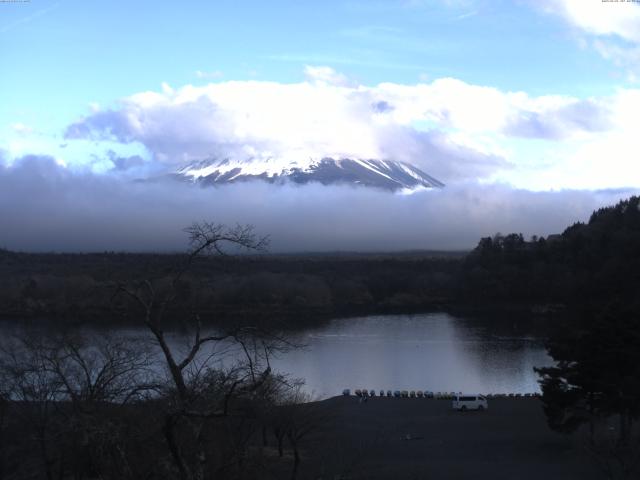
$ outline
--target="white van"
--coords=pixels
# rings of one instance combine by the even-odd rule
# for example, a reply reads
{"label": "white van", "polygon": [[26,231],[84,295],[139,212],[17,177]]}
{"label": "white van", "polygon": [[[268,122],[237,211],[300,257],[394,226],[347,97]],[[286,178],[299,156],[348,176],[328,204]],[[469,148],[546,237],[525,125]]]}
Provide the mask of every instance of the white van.
{"label": "white van", "polygon": [[486,410],[488,406],[487,398],[481,395],[467,394],[454,394],[452,405],[453,409],[461,411],[472,410],[480,410],[478,411]]}

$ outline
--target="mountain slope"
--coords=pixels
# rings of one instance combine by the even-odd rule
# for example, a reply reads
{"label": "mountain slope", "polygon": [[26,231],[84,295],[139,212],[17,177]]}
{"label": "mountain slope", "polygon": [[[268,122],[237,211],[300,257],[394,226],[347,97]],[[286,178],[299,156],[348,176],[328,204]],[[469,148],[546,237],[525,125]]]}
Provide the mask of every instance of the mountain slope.
{"label": "mountain slope", "polygon": [[444,184],[414,166],[402,162],[373,160],[321,158],[323,159],[304,162],[289,162],[270,159],[263,161],[252,160],[240,161],[227,159],[221,160],[209,160],[193,163],[179,169],[175,174],[178,178],[198,183],[216,185],[258,179],[272,183],[289,181],[300,184],[318,182],[325,185],[340,184],[349,184],[380,188],[393,191],[443,187]]}

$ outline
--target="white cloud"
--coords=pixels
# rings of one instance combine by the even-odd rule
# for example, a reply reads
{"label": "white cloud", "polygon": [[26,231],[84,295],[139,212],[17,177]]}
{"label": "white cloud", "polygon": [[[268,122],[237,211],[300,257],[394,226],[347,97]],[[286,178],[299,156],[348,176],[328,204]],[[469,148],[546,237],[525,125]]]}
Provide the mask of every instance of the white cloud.
{"label": "white cloud", "polygon": [[305,76],[309,81],[338,86],[350,86],[354,84],[344,75],[327,66],[317,66],[305,65],[304,72]]}
{"label": "white cloud", "polygon": [[137,142],[145,146],[157,161],[170,164],[215,157],[275,157],[296,160],[326,156],[339,157],[388,158],[413,163],[447,183],[470,178],[487,178],[498,170],[519,165],[518,153],[505,148],[505,139],[515,138],[570,143],[598,136],[612,128],[616,105],[612,98],[588,99],[552,95],[533,97],[523,92],[505,92],[494,88],[469,84],[453,78],[444,78],[413,85],[390,83],[368,86],[356,84],[331,68],[307,66],[305,72],[309,81],[290,84],[262,81],[231,81],[211,83],[205,86],[163,87],[160,92],[142,92],[123,99],[117,109],[95,111],[67,128],[66,138],[110,139],[125,143]]}
{"label": "white cloud", "polygon": [[13,131],[19,134],[29,134],[33,132],[33,130],[31,127],[20,122],[16,122],[18,123],[15,123],[11,126]]}
{"label": "white cloud", "polygon": [[543,0],[538,3],[547,12],[560,15],[572,25],[591,34],[601,36],[614,35],[631,42],[640,43],[640,5],[635,2],[609,2],[601,0]]}
{"label": "white cloud", "polygon": [[613,43],[597,39],[592,42],[594,47],[602,57],[613,62],[616,66],[627,69],[627,80],[631,83],[636,83],[640,74],[640,43],[633,46],[627,45],[623,46]]}
{"label": "white cloud", "polygon": [[168,96],[172,95],[174,93],[174,89],[166,82],[162,82],[161,86],[162,90],[163,93]]}
{"label": "white cloud", "polygon": [[627,80],[634,83],[640,73],[640,2],[634,1],[573,0],[535,0],[532,4],[548,13],[562,17],[565,21],[579,32],[584,33],[592,41],[578,40],[582,45],[589,44],[604,58],[611,61],[617,66],[627,70]]}
{"label": "white cloud", "polygon": [[[532,164],[522,168],[519,172],[506,172],[496,177],[502,180],[535,189],[564,188],[568,187],[586,189],[615,188],[640,185],[640,164],[637,153],[640,149],[640,125],[637,121],[637,113],[640,109],[640,89],[620,89],[616,94],[600,101],[610,113],[608,117],[609,129],[583,134],[569,140],[554,142],[548,145],[540,146],[534,150],[538,158],[542,160],[539,165]],[[588,109],[584,116],[589,119]]]}
{"label": "white cloud", "polygon": [[640,162],[637,155],[640,150],[640,125],[638,121],[638,112],[640,112],[640,89],[629,89],[620,91],[612,100],[611,108],[615,111],[613,128],[609,131],[600,135],[590,136],[577,144],[573,152],[569,155],[566,164],[567,174],[573,174],[580,180],[580,185],[585,188],[598,188],[599,179],[604,177],[608,179],[609,184],[618,186],[633,184],[637,185],[640,178]]}
{"label": "white cloud", "polygon": [[198,70],[195,73],[196,77],[200,79],[218,79],[222,77],[223,77],[223,73],[221,71],[217,70],[211,71],[209,72]]}

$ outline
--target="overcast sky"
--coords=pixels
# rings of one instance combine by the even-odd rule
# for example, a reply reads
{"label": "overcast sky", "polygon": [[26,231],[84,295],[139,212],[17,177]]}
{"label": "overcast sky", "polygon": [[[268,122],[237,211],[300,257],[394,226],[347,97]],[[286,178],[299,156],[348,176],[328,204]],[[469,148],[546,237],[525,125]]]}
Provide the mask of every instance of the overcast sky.
{"label": "overcast sky", "polygon": [[[0,3],[0,100],[0,247],[37,250],[176,249],[182,245],[179,226],[196,219],[251,222],[273,235],[276,250],[468,248],[482,235],[503,231],[547,234],[579,220],[588,220],[589,210],[629,195],[640,188],[640,3],[585,0],[351,0],[315,2],[265,1],[168,2],[130,1],[36,1]],[[158,175],[191,160],[227,156],[240,158],[277,156],[290,159],[327,156],[391,159],[412,163],[447,184],[446,189],[406,197],[351,188],[248,186],[203,191],[162,182],[152,185],[135,183],[134,179]],[[91,223],[92,235],[78,234]]]}

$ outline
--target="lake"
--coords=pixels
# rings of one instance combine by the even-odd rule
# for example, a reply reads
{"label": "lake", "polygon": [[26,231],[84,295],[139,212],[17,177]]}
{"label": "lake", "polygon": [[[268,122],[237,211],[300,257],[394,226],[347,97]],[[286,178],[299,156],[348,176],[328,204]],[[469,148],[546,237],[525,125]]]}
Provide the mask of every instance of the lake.
{"label": "lake", "polygon": [[289,352],[272,363],[276,368],[306,380],[306,387],[309,392],[323,398],[339,394],[345,388],[400,390],[460,391],[472,393],[531,393],[540,391],[533,367],[551,365],[552,361],[545,351],[542,339],[522,332],[520,323],[501,322],[499,326],[459,318],[443,313],[433,314],[376,316],[335,320],[321,328],[300,334],[297,339],[308,346],[303,350]]}
{"label": "lake", "polygon": [[[551,365],[552,361],[545,351],[542,338],[534,334],[527,322],[517,321],[468,319],[444,313],[373,316],[333,320],[318,328],[308,329],[293,336],[294,342],[304,344],[306,348],[285,352],[270,361],[275,370],[305,380],[305,390],[317,398],[325,398],[340,394],[343,389],[405,390],[427,390],[435,392],[498,393],[531,393],[540,391],[533,367]],[[150,339],[150,333],[143,327],[120,327],[109,332],[117,336]],[[184,335],[174,331],[168,338],[180,356],[186,353]],[[9,323],[0,326],[1,335],[6,338],[17,325]],[[230,349],[224,343],[214,348],[222,351]],[[235,358],[232,348],[225,358]],[[212,350],[208,347],[202,354],[206,357]]]}

